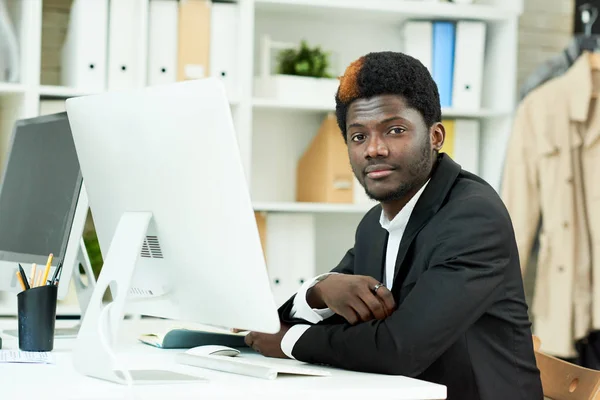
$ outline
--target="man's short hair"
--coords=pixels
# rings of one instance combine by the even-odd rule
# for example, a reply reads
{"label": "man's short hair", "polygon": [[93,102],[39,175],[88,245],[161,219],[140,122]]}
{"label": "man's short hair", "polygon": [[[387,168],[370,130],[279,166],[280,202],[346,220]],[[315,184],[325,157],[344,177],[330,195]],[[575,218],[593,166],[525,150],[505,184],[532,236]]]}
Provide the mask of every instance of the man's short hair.
{"label": "man's short hair", "polygon": [[353,101],[360,98],[368,98],[373,96],[389,94],[402,96],[409,105],[421,113],[428,127],[441,120],[441,109],[438,88],[427,68],[418,60],[408,55],[398,52],[385,51],[383,52],[373,52],[361,57],[350,64],[340,79],[340,84],[335,97],[336,101],[336,113],[338,124],[345,140],[347,139],[346,126],[346,119],[348,108]]}

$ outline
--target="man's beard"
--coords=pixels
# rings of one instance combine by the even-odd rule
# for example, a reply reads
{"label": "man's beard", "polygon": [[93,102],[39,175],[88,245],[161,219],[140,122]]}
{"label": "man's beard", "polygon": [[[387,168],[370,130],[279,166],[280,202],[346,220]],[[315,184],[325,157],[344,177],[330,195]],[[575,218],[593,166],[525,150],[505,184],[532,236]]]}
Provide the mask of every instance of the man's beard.
{"label": "man's beard", "polygon": [[403,198],[420,184],[421,178],[423,178],[429,173],[431,158],[431,141],[429,135],[427,135],[420,152],[420,157],[406,167],[409,175],[409,177],[406,181],[401,183],[395,190],[382,195],[378,195],[370,192],[363,180],[363,186],[368,197],[373,200],[381,202],[388,202],[398,200]]}

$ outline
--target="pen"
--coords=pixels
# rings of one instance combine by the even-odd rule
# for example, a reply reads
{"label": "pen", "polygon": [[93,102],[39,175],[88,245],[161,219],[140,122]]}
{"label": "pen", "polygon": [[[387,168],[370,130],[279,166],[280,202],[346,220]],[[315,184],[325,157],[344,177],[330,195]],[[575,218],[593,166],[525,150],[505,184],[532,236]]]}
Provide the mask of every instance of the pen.
{"label": "pen", "polygon": [[18,264],[19,268],[19,273],[23,281],[25,290],[31,289],[30,288],[30,286],[28,282],[27,277],[20,263]]}
{"label": "pen", "polygon": [[61,271],[63,261],[61,260],[54,272],[51,282],[51,284],[56,285],[57,285],[58,281],[57,282],[59,272]]}
{"label": "pen", "polygon": [[18,280],[23,290],[26,290],[25,284],[21,275],[19,271],[17,271],[16,274]]}
{"label": "pen", "polygon": [[47,284],[47,280],[53,258],[53,253],[50,253],[48,257],[46,265],[41,282],[40,281],[40,286],[45,285]]}

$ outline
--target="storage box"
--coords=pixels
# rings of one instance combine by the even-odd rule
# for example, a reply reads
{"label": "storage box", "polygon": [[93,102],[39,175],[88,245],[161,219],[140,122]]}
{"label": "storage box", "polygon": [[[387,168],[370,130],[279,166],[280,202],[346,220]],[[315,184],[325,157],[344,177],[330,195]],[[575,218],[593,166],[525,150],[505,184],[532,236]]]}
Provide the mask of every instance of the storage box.
{"label": "storage box", "polygon": [[354,181],[354,176],[349,161],[346,143],[344,141],[334,113],[329,113],[323,122],[318,132],[299,161],[297,171],[297,190],[296,199],[300,202],[354,203],[353,193]]}

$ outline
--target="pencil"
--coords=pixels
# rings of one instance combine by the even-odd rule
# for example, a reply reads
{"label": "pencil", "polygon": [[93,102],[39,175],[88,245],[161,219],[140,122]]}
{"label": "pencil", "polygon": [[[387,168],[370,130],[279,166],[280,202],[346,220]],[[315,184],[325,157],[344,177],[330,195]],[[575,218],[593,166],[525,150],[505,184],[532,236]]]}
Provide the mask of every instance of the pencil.
{"label": "pencil", "polygon": [[34,263],[32,264],[31,275],[31,287],[35,287],[36,285],[36,273],[37,267],[36,263]]}
{"label": "pencil", "polygon": [[19,271],[17,271],[16,274],[18,280],[23,290],[27,290],[25,286],[25,284],[21,275]]}
{"label": "pencil", "polygon": [[48,277],[49,272],[51,267],[51,264],[53,260],[53,253],[50,253],[48,258],[47,261],[45,269],[43,275],[42,281],[40,282],[40,286],[45,285],[46,285]]}

